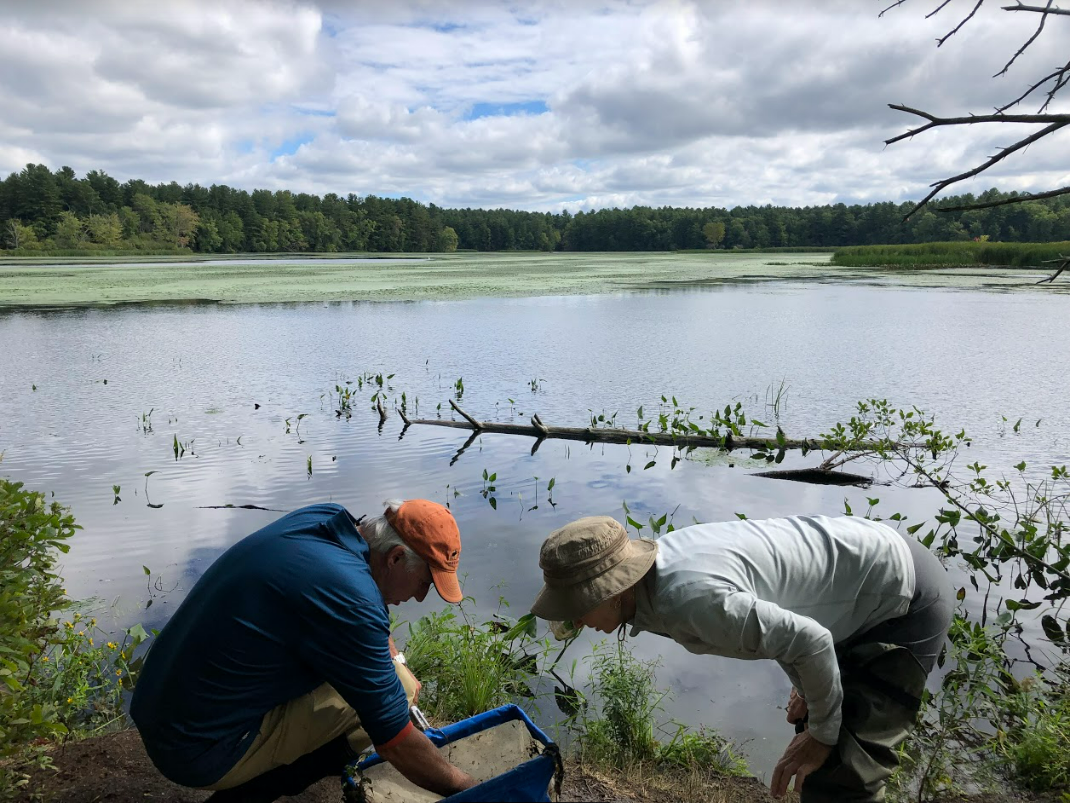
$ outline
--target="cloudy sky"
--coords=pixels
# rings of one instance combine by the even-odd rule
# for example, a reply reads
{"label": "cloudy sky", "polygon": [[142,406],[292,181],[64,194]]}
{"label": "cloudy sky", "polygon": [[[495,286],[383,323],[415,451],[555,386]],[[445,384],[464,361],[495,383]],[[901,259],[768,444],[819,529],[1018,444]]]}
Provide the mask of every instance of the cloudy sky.
{"label": "cloudy sky", "polygon": [[[411,197],[445,206],[504,207],[553,211],[636,205],[720,206],[900,200],[919,197],[929,182],[971,166],[1018,136],[1004,127],[932,133],[885,149],[883,139],[907,129],[910,119],[885,105],[894,101],[941,114],[986,113],[1065,61],[1070,18],[1052,18],[1048,30],[1004,78],[991,78],[1037,26],[1036,14],[1002,12],[994,0],[940,50],[934,44],[974,6],[973,0],[955,0],[934,18],[925,19],[938,0],[913,0],[877,19],[887,0],[748,0],[503,3],[466,0],[259,2],[240,0],[9,2],[0,3],[0,173],[5,175],[31,162],[104,170],[117,178]],[[1040,144],[969,188],[1043,189],[1070,183],[1066,136]]]}

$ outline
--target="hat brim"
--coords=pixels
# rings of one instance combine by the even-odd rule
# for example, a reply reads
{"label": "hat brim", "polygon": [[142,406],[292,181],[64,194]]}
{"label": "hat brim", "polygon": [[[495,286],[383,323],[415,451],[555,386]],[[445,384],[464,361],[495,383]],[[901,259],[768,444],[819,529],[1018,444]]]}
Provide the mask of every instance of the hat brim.
{"label": "hat brim", "polygon": [[431,573],[434,585],[438,593],[443,600],[449,603],[454,604],[460,603],[463,599],[463,593],[460,586],[456,572],[448,572],[431,569]]}
{"label": "hat brim", "polygon": [[629,556],[600,576],[569,586],[543,586],[531,607],[531,612],[540,618],[552,621],[576,621],[607,600],[638,583],[655,563],[658,549],[657,542],[647,539],[633,539],[628,542]]}

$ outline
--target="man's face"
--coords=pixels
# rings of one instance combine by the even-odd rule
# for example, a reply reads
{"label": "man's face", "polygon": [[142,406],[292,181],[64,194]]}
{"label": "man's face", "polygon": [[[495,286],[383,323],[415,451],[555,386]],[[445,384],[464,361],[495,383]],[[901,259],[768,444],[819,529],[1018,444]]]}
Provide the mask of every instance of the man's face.
{"label": "man's face", "polygon": [[623,623],[623,615],[620,605],[615,603],[615,598],[611,598],[590,611],[574,622],[579,625],[587,626],[604,633],[612,633]]}
{"label": "man's face", "polygon": [[398,546],[390,550],[385,556],[383,576],[379,586],[385,602],[389,605],[397,605],[412,599],[422,602],[433,584],[430,568],[422,562],[417,569],[411,568],[405,556],[404,547]]}

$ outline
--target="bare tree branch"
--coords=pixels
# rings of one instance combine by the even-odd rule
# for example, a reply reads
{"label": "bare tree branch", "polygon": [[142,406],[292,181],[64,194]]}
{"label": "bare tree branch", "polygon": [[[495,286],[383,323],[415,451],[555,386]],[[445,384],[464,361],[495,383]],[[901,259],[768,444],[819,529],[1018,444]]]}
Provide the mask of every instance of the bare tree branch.
{"label": "bare tree branch", "polygon": [[[979,0],[969,14],[952,30],[944,36],[938,39],[937,40],[937,46],[940,47],[952,36],[956,33],[973,17],[983,4],[984,0]],[[935,11],[939,11],[942,6]]]}
{"label": "bare tree branch", "polygon": [[950,0],[944,0],[938,7],[924,17],[927,19],[931,18],[937,14],[952,1]]}
{"label": "bare tree branch", "polygon": [[1031,6],[1027,6],[1019,2],[1016,6],[1005,6],[1001,8],[1006,11],[1023,11],[1056,15],[1066,15],[1070,16],[1070,9],[1062,9],[1057,7],[1053,8],[1046,8]]}
{"label": "bare tree branch", "polygon": [[1030,87],[1019,97],[1003,106],[996,109],[996,113],[1002,113],[1013,106],[1019,104],[1035,91],[1041,86],[1051,80],[1056,78],[1056,84],[1052,91],[1048,92],[1048,98],[1038,111],[1042,114],[1050,104],[1054,96],[1061,88],[1060,83],[1065,85],[1067,77],[1070,77],[1070,61],[1067,64],[1039,80]]}
{"label": "bare tree branch", "polygon": [[[903,218],[907,220],[943,190],[956,183],[976,176],[1016,152],[1070,124],[1070,114],[1046,114],[1056,95],[1070,84],[1070,60],[1063,66],[1056,69],[1031,85],[1017,98],[996,109],[994,114],[959,117],[939,117],[924,111],[898,104],[889,104],[890,108],[923,118],[927,122],[884,141],[888,146],[938,127],[971,125],[981,123],[1014,123],[1044,125],[1043,128],[1005,148],[972,169],[930,184],[932,191]],[[1055,7],[1056,0],[1046,0],[1045,5],[1027,5],[1020,0],[1015,0],[1015,4],[1001,7],[1006,11],[1024,11],[1041,15],[1038,27],[994,77],[1003,76],[1037,39],[1044,30],[1049,15],[1070,16],[1070,9]],[[940,208],[945,211],[959,211],[986,208],[1070,194],[1070,186],[1050,191],[1023,195],[997,201]],[[1046,96],[1037,114],[1006,114],[1007,110],[1021,103],[1046,86]],[[969,13],[949,32],[937,40],[938,47],[963,28],[978,12],[985,0],[977,0]],[[927,19],[937,15],[950,4],[950,0],[937,0],[938,5],[926,15]],[[907,0],[897,0],[880,12],[879,17],[903,4]]]}
{"label": "bare tree branch", "polygon": [[1012,57],[1003,68],[1000,72],[996,73],[993,77],[998,77],[1006,74],[1009,69],[1019,56],[1023,54],[1032,44],[1037,38],[1043,30],[1051,7],[1054,0],[1048,0],[1047,5],[1042,11],[1041,19],[1036,31],[1033,34]]}
{"label": "bare tree branch", "polygon": [[1035,124],[1051,124],[1064,125],[1070,123],[1070,114],[1029,114],[1009,115],[1000,113],[989,115],[971,115],[963,117],[941,118],[924,111],[898,104],[888,104],[890,108],[919,116],[930,121],[925,125],[908,131],[895,137],[885,140],[885,144],[889,145],[914,136],[932,128],[943,126],[968,125],[983,123],[1012,123]]}
{"label": "bare tree branch", "polygon": [[923,200],[916,205],[904,216],[904,220],[908,219],[940,192],[953,184],[975,176],[991,167],[1008,156],[1069,124],[1070,120],[1063,122],[1054,123],[1004,148],[998,153],[973,169],[949,178],[940,180],[930,185],[934,188]]}
{"label": "bare tree branch", "polygon": [[896,2],[884,9],[878,14],[878,18],[883,17],[885,13],[903,4],[907,0],[896,0]]}
{"label": "bare tree branch", "polygon": [[940,206],[938,211],[962,211],[989,208],[1060,196],[1070,194],[1070,185],[1059,189],[1038,193],[1029,193],[994,201],[954,206]]}
{"label": "bare tree branch", "polygon": [[1063,257],[1061,254],[1059,260],[1046,260],[1045,263],[1050,263],[1061,262],[1061,264],[1054,274],[1037,282],[1036,284],[1047,283],[1053,283],[1056,278],[1065,270],[1070,266],[1070,257]]}

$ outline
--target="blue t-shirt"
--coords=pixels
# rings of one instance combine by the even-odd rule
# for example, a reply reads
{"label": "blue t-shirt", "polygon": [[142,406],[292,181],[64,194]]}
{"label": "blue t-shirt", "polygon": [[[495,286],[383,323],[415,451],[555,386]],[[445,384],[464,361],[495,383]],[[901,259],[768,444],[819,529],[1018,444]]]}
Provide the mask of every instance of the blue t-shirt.
{"label": "blue t-shirt", "polygon": [[374,744],[383,744],[400,734],[409,722],[407,701],[389,653],[389,614],[368,567],[368,547],[347,510],[338,504],[319,504],[296,510],[233,545],[218,558],[198,581],[152,645],[134,691],[130,710],[150,756],[163,775],[183,785],[203,788],[221,779],[250,748],[265,713],[329,682],[351,706]]}

